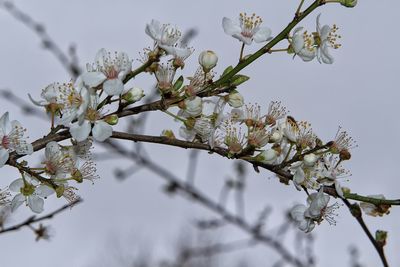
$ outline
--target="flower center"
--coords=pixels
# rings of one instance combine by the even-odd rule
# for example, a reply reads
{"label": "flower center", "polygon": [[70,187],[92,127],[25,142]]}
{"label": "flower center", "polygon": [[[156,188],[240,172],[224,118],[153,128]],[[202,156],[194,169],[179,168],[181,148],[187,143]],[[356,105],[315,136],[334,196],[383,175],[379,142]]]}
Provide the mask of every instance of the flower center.
{"label": "flower center", "polygon": [[109,66],[105,68],[105,74],[108,79],[116,79],[118,76],[118,72],[115,67],[116,66]]}
{"label": "flower center", "polygon": [[86,115],[86,117],[89,121],[94,122],[100,119],[100,115],[98,111],[96,109],[92,108],[88,108]]}
{"label": "flower center", "polygon": [[250,38],[252,38],[254,34],[254,32],[259,26],[262,22],[262,19],[254,13],[250,16],[246,16],[248,15],[245,13],[240,13],[240,17],[239,19],[242,30],[241,34],[245,37]]}
{"label": "flower center", "polygon": [[8,149],[10,145],[10,140],[8,136],[6,135],[4,135],[1,142],[1,146],[5,148],[6,149]]}

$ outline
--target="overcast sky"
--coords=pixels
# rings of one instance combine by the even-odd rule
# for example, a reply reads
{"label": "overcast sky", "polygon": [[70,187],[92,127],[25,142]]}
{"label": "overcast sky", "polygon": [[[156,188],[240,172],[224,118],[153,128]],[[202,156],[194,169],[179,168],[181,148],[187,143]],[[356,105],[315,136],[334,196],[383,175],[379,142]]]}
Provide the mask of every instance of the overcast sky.
{"label": "overcast sky", "polygon": [[[247,102],[257,102],[266,108],[270,100],[281,100],[295,118],[311,122],[314,130],[324,141],[333,138],[339,124],[348,130],[360,146],[354,150],[352,160],[345,165],[353,174],[346,186],[361,194],[383,193],[389,198],[399,198],[398,156],[400,127],[398,116],[400,95],[398,85],[400,56],[396,48],[400,40],[398,33],[398,13],[400,6],[398,1],[377,0],[360,2],[356,9],[347,9],[338,5],[324,5],[300,24],[314,30],[315,19],[320,11],[322,24],[338,24],[342,38],[342,48],[332,52],[335,58],[334,65],[321,65],[316,62],[306,63],[285,54],[276,54],[264,56],[242,72],[252,77],[240,90]],[[204,209],[179,197],[171,198],[160,192],[163,181],[144,169],[123,182],[116,181],[113,174],[113,166],[129,167],[129,161],[110,161],[99,162],[100,180],[93,185],[83,185],[80,191],[86,202],[70,211],[62,214],[51,221],[56,233],[51,242],[36,242],[28,229],[0,236],[0,251],[1,266],[10,267],[28,265],[46,267],[85,267],[103,261],[104,266],[110,266],[102,260],[111,236],[124,243],[145,244],[156,249],[155,254],[161,257],[169,254],[172,240],[191,219],[207,214]],[[217,1],[127,1],[72,0],[66,1],[42,0],[32,1],[14,1],[19,7],[45,25],[49,33],[64,50],[72,43],[76,43],[81,64],[92,62],[98,49],[103,47],[112,51],[126,51],[134,60],[143,48],[153,44],[144,31],[145,24],[154,18],[177,25],[183,30],[194,27],[200,32],[191,45],[197,50],[189,60],[183,74],[189,77],[196,67],[198,53],[206,49],[214,50],[220,58],[216,71],[220,74],[225,67],[236,63],[240,46],[239,42],[224,34],[221,25],[222,16],[235,17],[241,12],[257,13],[276,35],[291,20],[298,1],[221,0]],[[55,81],[68,81],[70,77],[53,56],[41,48],[39,40],[35,34],[0,8],[0,31],[1,35],[0,54],[0,88],[9,88],[22,97],[29,93],[38,96],[45,86]],[[345,266],[348,262],[348,246],[355,243],[362,251],[362,262],[371,267],[380,265],[380,260],[361,229],[346,209],[342,208],[335,227],[324,223],[313,230],[317,237],[316,250],[322,267]],[[269,225],[277,225],[282,219],[284,209],[305,201],[304,193],[278,183],[271,173],[262,170],[261,174],[251,174],[246,195],[248,220],[254,219],[259,211],[268,203],[275,209]],[[232,161],[201,152],[196,183],[215,200],[227,174],[232,174]],[[390,231],[386,251],[391,266],[400,266],[400,230],[398,226],[400,211],[395,208],[388,217],[380,218],[365,218],[371,230],[381,229]],[[185,176],[188,151],[156,145],[146,145],[152,158],[181,177]],[[48,125],[38,119],[23,115],[14,107],[2,99],[0,114],[10,110],[11,118],[20,120],[28,129],[32,141],[46,133]],[[157,135],[165,128],[176,128],[177,124],[165,116],[154,114],[147,121],[147,133]],[[263,247],[255,252],[245,251],[237,255],[251,258],[255,266],[265,265],[278,257]],[[0,188],[7,186],[17,175],[11,168],[2,168]],[[135,80],[134,85],[141,87],[148,93],[153,82],[152,77],[144,76]],[[44,204],[47,212],[64,204],[62,200],[51,198]],[[13,219],[15,223],[30,215],[27,209],[21,208]],[[241,233],[230,228],[226,235],[226,240],[243,237]],[[255,51],[259,45],[252,45],[247,52]]]}

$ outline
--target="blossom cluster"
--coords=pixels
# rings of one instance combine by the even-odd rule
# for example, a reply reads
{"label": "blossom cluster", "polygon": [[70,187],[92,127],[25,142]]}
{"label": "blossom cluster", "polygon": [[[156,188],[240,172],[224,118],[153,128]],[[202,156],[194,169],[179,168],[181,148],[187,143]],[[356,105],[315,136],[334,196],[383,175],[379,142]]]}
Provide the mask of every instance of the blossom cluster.
{"label": "blossom cluster", "polygon": [[[324,143],[313,130],[307,121],[297,121],[279,101],[272,101],[264,114],[258,104],[247,104],[237,88],[248,80],[247,76],[237,74],[225,79],[234,68],[228,66],[218,80],[214,70],[218,63],[218,55],[210,49],[199,53],[197,71],[185,80],[179,73],[183,71],[186,59],[195,52],[182,41],[181,31],[175,26],[152,20],[145,28],[145,32],[153,41],[152,47],[146,48],[141,60],[143,65],[136,70],[132,69],[132,62],[126,52],[109,52],[103,48],[99,50],[93,63],[87,64],[86,71],[73,81],[50,84],[42,90],[39,101],[29,95],[34,104],[44,108],[51,118],[51,130],[55,132],[62,130],[70,135],[72,144],[66,146],[51,140],[46,144],[43,163],[38,167],[30,168],[26,161],[13,164],[19,169],[21,176],[10,184],[8,190],[0,191],[0,206],[8,206],[13,212],[24,203],[36,214],[44,210],[44,199],[54,194],[73,203],[78,197],[74,184],[88,180],[92,182],[98,177],[90,151],[92,140],[102,142],[113,136],[113,126],[117,125],[124,109],[142,100],[145,91],[137,87],[128,87],[127,82],[140,72],[147,72],[154,77],[160,97],[161,109],[180,123],[179,134],[186,141],[207,144],[210,150],[223,149],[227,157],[243,159],[260,166],[289,175],[296,189],[316,191],[308,195],[307,206],[300,204],[292,208],[291,215],[302,231],[309,232],[318,224],[325,220],[332,224],[338,204],[328,205],[330,196],[323,192],[326,188],[335,189],[337,197],[346,198],[340,181],[351,176],[342,164],[351,158],[351,150],[356,146],[354,141],[341,127],[331,141]],[[334,60],[329,50],[339,48],[337,26],[320,25],[320,15],[317,16],[315,32],[309,33],[301,26],[287,36],[288,48],[284,50],[289,54],[293,54],[305,61],[311,61],[316,58],[320,63],[332,64]],[[247,58],[243,55],[245,45],[267,42],[273,38],[271,29],[262,25],[263,21],[259,16],[242,13],[237,21],[225,17],[222,21],[223,32],[242,42],[239,63]],[[31,154],[35,148],[25,140],[25,129],[16,121],[10,121],[8,111],[0,119],[0,167],[6,164],[13,152],[19,155]],[[361,207],[374,216],[388,213],[388,207],[365,205]],[[165,130],[161,135],[171,138],[176,138],[171,130]],[[10,201],[10,191],[14,195]]]}

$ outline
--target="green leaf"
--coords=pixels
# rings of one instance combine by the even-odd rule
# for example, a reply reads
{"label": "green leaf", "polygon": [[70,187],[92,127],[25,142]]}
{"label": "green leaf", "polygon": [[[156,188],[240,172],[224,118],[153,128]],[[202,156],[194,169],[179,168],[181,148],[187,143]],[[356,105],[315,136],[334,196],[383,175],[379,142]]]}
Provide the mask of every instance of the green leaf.
{"label": "green leaf", "polygon": [[184,79],[182,75],[175,81],[175,82],[173,86],[174,91],[175,90],[179,90],[182,86]]}
{"label": "green leaf", "polygon": [[245,82],[251,78],[249,77],[244,75],[238,74],[234,76],[233,76],[230,81],[231,81],[230,84],[234,86],[237,86]]}
{"label": "green leaf", "polygon": [[233,70],[233,66],[228,66],[223,72],[221,76],[221,77],[225,75],[231,71]]}

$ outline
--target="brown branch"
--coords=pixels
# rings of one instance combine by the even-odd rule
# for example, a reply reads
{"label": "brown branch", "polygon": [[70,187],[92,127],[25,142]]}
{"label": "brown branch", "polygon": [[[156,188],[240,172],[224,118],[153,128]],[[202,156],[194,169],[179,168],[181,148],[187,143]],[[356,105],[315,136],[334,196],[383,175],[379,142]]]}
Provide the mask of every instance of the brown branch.
{"label": "brown branch", "polygon": [[23,222],[13,226],[5,228],[0,230],[0,234],[21,229],[21,228],[29,226],[32,224],[45,220],[51,219],[56,215],[73,206],[78,204],[82,202],[82,201],[83,200],[79,199],[78,200],[71,203],[67,204],[52,212],[46,215],[40,217],[32,216]]}
{"label": "brown branch", "polygon": [[352,204],[346,199],[342,199],[342,200],[348,208],[350,212],[360,225],[363,230],[374,247],[379,255],[384,267],[389,267],[389,265],[385,256],[383,246],[378,243],[371,233],[364,221],[362,217],[362,213],[360,207],[356,204]]}

